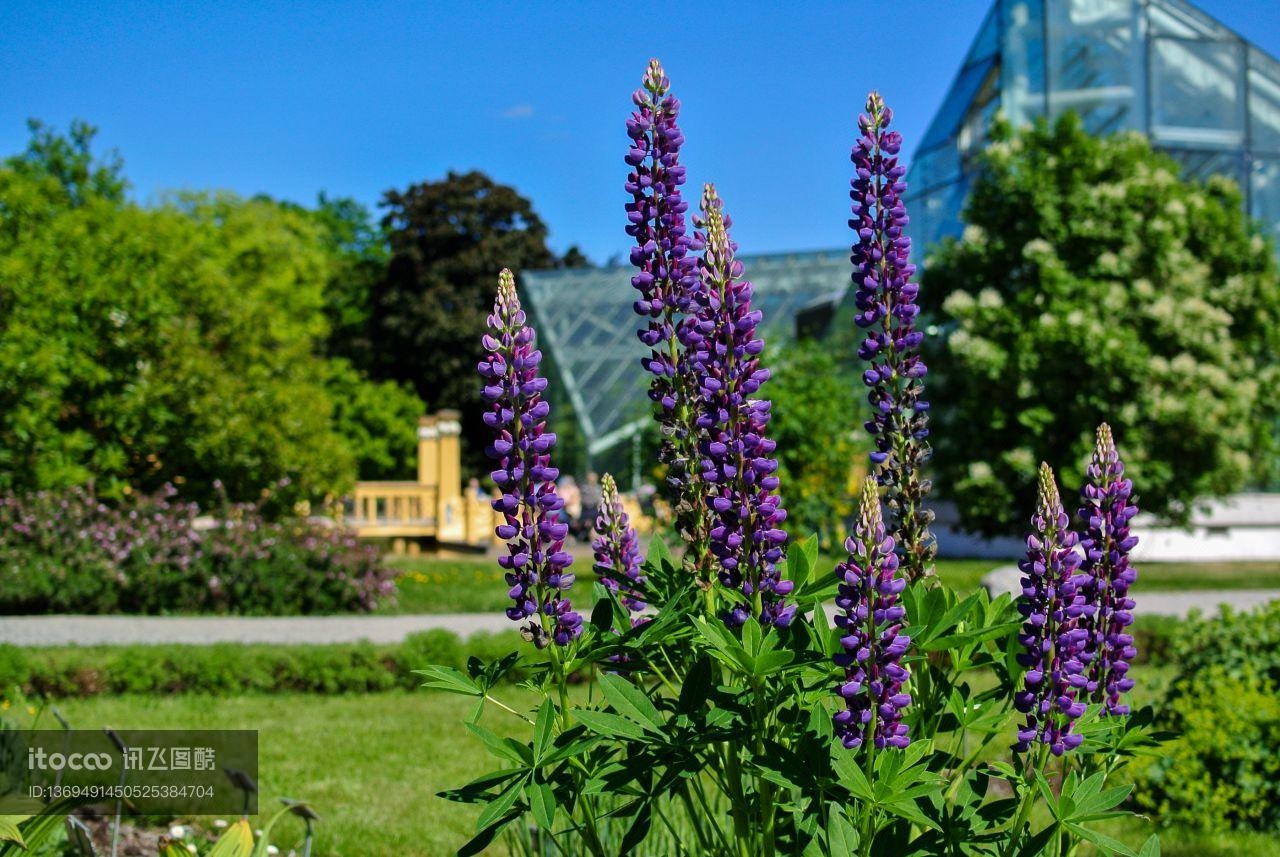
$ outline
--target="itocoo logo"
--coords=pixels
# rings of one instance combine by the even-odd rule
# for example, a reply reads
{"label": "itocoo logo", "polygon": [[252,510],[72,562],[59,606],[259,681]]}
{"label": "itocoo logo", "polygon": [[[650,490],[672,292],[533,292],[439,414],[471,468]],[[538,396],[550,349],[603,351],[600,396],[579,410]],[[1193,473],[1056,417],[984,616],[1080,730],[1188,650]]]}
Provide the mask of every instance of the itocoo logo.
{"label": "itocoo logo", "polygon": [[28,770],[35,770],[109,770],[113,763],[111,755],[107,753],[47,753],[44,747],[28,749]]}

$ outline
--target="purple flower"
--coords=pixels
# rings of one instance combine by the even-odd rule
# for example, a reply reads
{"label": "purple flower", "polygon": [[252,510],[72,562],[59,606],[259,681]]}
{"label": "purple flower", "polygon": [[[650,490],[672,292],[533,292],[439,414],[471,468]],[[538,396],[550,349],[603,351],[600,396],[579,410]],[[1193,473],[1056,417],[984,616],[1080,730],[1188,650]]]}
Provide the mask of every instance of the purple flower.
{"label": "purple flower", "polygon": [[734,259],[734,247],[727,233],[728,220],[712,185],[706,185],[702,205],[705,251],[700,267],[704,291],[702,304],[688,331],[690,361],[699,383],[697,426],[700,433],[701,477],[711,518],[710,552],[719,562],[719,579],[724,586],[740,591],[746,599],[726,616],[727,624],[737,627],[753,614],[763,623],[785,628],[795,616],[795,605],[786,602],[794,584],[781,578],[776,565],[782,557],[787,535],[780,527],[786,516],[778,495],[777,461],[772,457],[776,444],[766,436],[771,404],[758,395],[769,374],[758,359],[765,343],[755,335],[762,313],[751,308],[752,285],[742,278],[742,264]]}
{"label": "purple flower", "polygon": [[1087,682],[1084,660],[1089,632],[1083,627],[1092,609],[1080,589],[1089,583],[1088,575],[1078,573],[1081,557],[1074,549],[1078,540],[1063,509],[1052,470],[1044,463],[1040,464],[1038,509],[1032,520],[1032,531],[1027,537],[1027,558],[1020,563],[1023,590],[1016,606],[1025,619],[1019,641],[1025,650],[1017,660],[1025,668],[1024,689],[1015,695],[1015,708],[1028,716],[1018,735],[1014,750],[1025,751],[1036,741],[1047,745],[1055,756],[1079,746],[1083,737],[1071,732],[1073,721],[1084,713]]}
{"label": "purple flower", "polygon": [[687,312],[698,285],[696,258],[688,253],[692,242],[686,235],[685,213],[689,205],[681,199],[680,187],[686,180],[686,169],[679,164],[679,150],[685,139],[676,122],[681,103],[669,93],[670,83],[657,59],[651,60],[640,88],[631,96],[636,108],[626,123],[631,145],[625,160],[632,168],[624,187],[633,199],[626,206],[628,224],[625,231],[636,240],[629,259],[639,270],[631,282],[640,295],[634,305],[636,312],[650,321],[638,334],[642,342],[654,350],[641,363],[655,376],[650,395],[667,412],[677,407],[674,385],[677,372],[675,358],[677,315]]}
{"label": "purple flower", "polygon": [[843,633],[840,643],[844,651],[833,658],[845,671],[845,680],[837,690],[847,707],[834,716],[835,732],[847,749],[859,748],[870,736],[878,750],[888,746],[902,748],[909,744],[908,726],[902,722],[903,711],[912,699],[903,689],[910,673],[900,662],[910,644],[910,637],[903,633],[905,612],[898,599],[907,582],[897,574],[899,566],[893,538],[886,535],[875,478],[868,477],[863,486],[859,517],[854,534],[845,543],[849,558],[835,569],[840,582],[835,606],[841,611],[834,620]]}
{"label": "purple flower", "polygon": [[576,577],[567,570],[573,557],[561,548],[569,528],[555,519],[564,504],[554,488],[559,471],[552,466],[550,454],[557,438],[545,428],[549,407],[541,397],[547,381],[537,373],[542,354],[535,347],[535,331],[528,325],[518,298],[512,273],[505,269],[501,272],[497,300],[487,323],[492,333],[482,337],[486,355],[477,367],[484,384],[481,394],[488,407],[483,420],[496,434],[485,452],[499,464],[491,475],[500,495],[491,505],[504,516],[504,523],[496,528],[496,535],[507,542],[508,554],[499,557],[514,605],[505,612],[514,621],[542,615],[542,623],[532,622],[524,629],[541,649],[550,641],[564,647],[581,634],[582,619],[561,594],[572,586]]}
{"label": "purple flower", "polygon": [[1084,596],[1095,607],[1085,624],[1090,636],[1086,644],[1090,656],[1087,673],[1089,693],[1093,702],[1104,703],[1107,714],[1120,715],[1129,713],[1129,706],[1120,704],[1120,696],[1135,685],[1127,676],[1130,662],[1136,655],[1133,637],[1125,630],[1132,622],[1135,602],[1127,595],[1137,576],[1128,556],[1139,539],[1130,533],[1129,523],[1139,510],[1131,501],[1132,481],[1123,477],[1124,466],[1118,455],[1109,426],[1105,422],[1097,429],[1097,441],[1092,460],[1086,471],[1087,480],[1081,491],[1082,504],[1078,514],[1085,527],[1081,543],[1084,553],[1081,571],[1088,575]]}
{"label": "purple flower", "polygon": [[897,161],[902,141],[899,132],[886,130],[893,116],[877,92],[868,96],[865,113],[857,119],[861,135],[851,153],[856,172],[851,182],[852,217],[848,223],[858,236],[852,248],[857,326],[868,331],[858,353],[870,366],[863,374],[873,415],[864,425],[874,439],[875,450],[870,456],[880,484],[886,488],[885,499],[905,574],[912,581],[929,574],[936,547],[928,526],[934,515],[922,505],[931,485],[921,474],[932,453],[928,443],[928,402],[921,399],[926,368],[919,354],[924,334],[916,329],[918,284],[909,281],[916,269],[909,261],[911,242],[905,231],[909,221],[903,201],[906,168]]}
{"label": "purple flower", "polygon": [[595,522],[596,537],[593,543],[596,568],[604,585],[619,594],[622,604],[633,613],[641,611],[646,607],[638,589],[645,581],[640,571],[641,560],[635,531],[630,525],[613,477],[606,473],[602,480],[603,489],[600,512]]}
{"label": "purple flower", "polygon": [[666,481],[672,487],[676,530],[688,547],[684,559],[700,580],[709,583],[711,575],[701,489],[697,479],[697,448],[699,437],[694,411],[697,384],[688,361],[687,328],[699,302],[700,280],[694,250],[699,249],[698,239],[685,233],[687,204],[679,192],[686,179],[686,170],[679,162],[679,150],[685,139],[677,124],[681,103],[670,94],[670,83],[657,59],[650,61],[641,86],[632,96],[636,109],[626,123],[630,146],[626,159],[631,168],[625,187],[630,199],[626,206],[628,224],[625,231],[636,241],[629,257],[638,270],[631,283],[639,294],[633,308],[646,322],[638,337],[650,349],[641,364],[653,375],[649,395],[658,406],[655,415],[661,425],[660,459],[667,467]]}

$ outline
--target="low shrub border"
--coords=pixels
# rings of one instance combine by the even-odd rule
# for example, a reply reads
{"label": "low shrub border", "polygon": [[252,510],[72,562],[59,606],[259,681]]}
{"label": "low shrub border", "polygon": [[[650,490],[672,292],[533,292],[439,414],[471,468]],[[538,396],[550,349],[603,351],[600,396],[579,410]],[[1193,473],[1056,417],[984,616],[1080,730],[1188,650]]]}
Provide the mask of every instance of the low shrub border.
{"label": "low shrub border", "polygon": [[[434,630],[412,635],[399,645],[376,645],[368,643],[309,645],[239,644],[26,648],[0,643],[0,695],[16,687],[26,694],[51,698],[90,697],[102,694],[213,694],[306,692],[320,694],[364,693],[421,686],[423,680],[411,672],[430,663],[464,669],[470,657],[494,661],[516,644],[517,632],[478,633],[464,639],[446,630]],[[1139,644],[1137,663],[1166,663],[1185,622],[1169,617],[1139,616],[1134,635]],[[524,669],[507,674],[506,681],[522,681],[534,665],[528,663]]]}
{"label": "low shrub border", "polygon": [[[361,693],[418,687],[423,680],[411,672],[430,663],[445,663],[464,670],[470,656],[492,661],[517,643],[517,632],[479,633],[463,640],[450,631],[434,630],[410,636],[400,645],[376,645],[369,643],[310,645],[226,644],[199,645],[26,648],[0,644],[0,696],[15,688],[23,693],[47,698],[90,697],[102,694],[194,694],[233,695],[247,692],[268,693],[303,692],[321,694]],[[519,681],[522,674],[507,677]]]}

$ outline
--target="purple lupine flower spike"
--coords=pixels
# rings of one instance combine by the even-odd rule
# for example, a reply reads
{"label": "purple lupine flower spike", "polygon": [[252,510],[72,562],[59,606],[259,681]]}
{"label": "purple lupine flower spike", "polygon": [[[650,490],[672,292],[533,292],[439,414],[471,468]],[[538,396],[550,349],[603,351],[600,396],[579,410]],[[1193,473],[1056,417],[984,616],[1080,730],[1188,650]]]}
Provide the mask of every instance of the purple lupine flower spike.
{"label": "purple lupine flower spike", "polygon": [[706,548],[707,534],[701,511],[702,497],[697,480],[697,430],[693,422],[697,383],[690,370],[685,332],[699,300],[700,280],[694,250],[700,249],[695,237],[686,234],[687,207],[680,190],[686,179],[686,170],[679,162],[679,150],[685,139],[677,124],[681,104],[670,92],[670,82],[656,58],[649,63],[640,88],[631,96],[636,108],[626,123],[630,146],[625,160],[631,168],[625,187],[630,199],[626,206],[628,234],[636,241],[629,258],[638,270],[631,282],[639,294],[633,308],[647,322],[637,335],[650,350],[641,363],[652,376],[649,397],[658,405],[655,416],[661,424],[660,460],[667,465],[667,483],[672,487],[676,529],[688,547],[684,560],[707,587],[711,576]]}
{"label": "purple lupine flower spike", "polygon": [[899,564],[893,537],[886,535],[875,477],[868,477],[863,487],[858,521],[853,535],[846,540],[847,559],[836,568],[839,584],[835,624],[844,632],[840,642],[844,651],[833,658],[845,671],[845,681],[837,690],[847,706],[834,716],[835,731],[845,748],[855,749],[870,737],[877,748],[891,747],[904,748],[910,743],[907,724],[902,723],[903,710],[911,703],[911,696],[903,690],[910,673],[900,661],[911,643],[904,631],[905,610],[898,601],[907,581],[898,575]]}
{"label": "purple lupine flower spike", "polygon": [[491,475],[500,495],[491,505],[505,517],[495,534],[507,542],[508,554],[499,557],[499,565],[507,571],[506,578],[514,604],[505,611],[515,621],[543,616],[522,629],[540,649],[551,642],[564,647],[581,634],[582,619],[561,594],[572,587],[576,576],[567,570],[573,557],[562,548],[569,527],[556,519],[564,504],[554,488],[559,471],[552,466],[550,453],[557,438],[545,428],[549,405],[540,397],[548,382],[537,373],[542,354],[535,347],[535,333],[521,307],[511,271],[502,270],[494,309],[487,322],[491,332],[482,337],[486,355],[477,367],[484,382],[481,394],[488,407],[483,419],[496,436],[485,452],[499,464]]}
{"label": "purple lupine flower spike", "polygon": [[1130,562],[1130,553],[1139,540],[1130,531],[1130,523],[1139,509],[1131,500],[1133,487],[1131,479],[1124,478],[1124,466],[1115,447],[1110,427],[1104,422],[1098,429],[1096,446],[1091,462],[1086,471],[1087,480],[1081,491],[1082,503],[1078,513],[1084,524],[1082,570],[1088,577],[1086,597],[1095,607],[1087,623],[1091,638],[1086,642],[1090,655],[1087,672],[1091,701],[1104,704],[1105,713],[1117,715],[1129,714],[1129,707],[1120,703],[1121,695],[1133,687],[1134,681],[1127,677],[1130,662],[1136,655],[1133,636],[1126,629],[1133,621],[1135,603],[1128,593],[1138,574]]}
{"label": "purple lupine flower spike", "polygon": [[770,374],[758,361],[765,343],[755,333],[763,314],[751,308],[752,286],[743,276],[727,231],[727,220],[713,186],[705,186],[701,223],[705,230],[705,252],[700,266],[704,292],[699,312],[688,328],[690,361],[699,381],[698,427],[700,434],[701,474],[711,517],[710,552],[719,562],[719,579],[724,586],[741,591],[747,600],[728,613],[726,623],[736,628],[754,614],[763,623],[785,628],[794,618],[796,607],[786,600],[794,585],[781,577],[776,565],[782,558],[787,535],[780,527],[786,516],[778,494],[777,462],[772,455],[777,444],[766,436],[771,404],[757,395]]}
{"label": "purple lupine flower spike", "polygon": [[1078,571],[1082,557],[1075,551],[1078,539],[1063,508],[1052,470],[1042,462],[1039,474],[1039,495],[1037,511],[1032,520],[1032,531],[1027,537],[1027,558],[1020,563],[1023,590],[1016,606],[1025,620],[1019,640],[1025,650],[1017,660],[1025,668],[1024,689],[1015,695],[1015,708],[1028,716],[1013,748],[1024,752],[1035,742],[1046,744],[1055,756],[1080,746],[1082,736],[1072,732],[1073,721],[1085,712],[1088,680],[1085,671],[1088,614],[1093,612],[1082,591],[1090,579]]}
{"label": "purple lupine flower spike", "polygon": [[893,115],[877,92],[868,96],[865,113],[858,120],[861,136],[850,153],[856,171],[851,183],[852,217],[848,223],[858,236],[852,248],[857,325],[868,332],[857,354],[870,365],[863,375],[873,416],[864,425],[875,441],[871,460],[882,486],[904,572],[910,581],[930,574],[937,547],[928,528],[934,514],[922,506],[931,485],[921,474],[932,453],[927,441],[929,403],[922,399],[926,367],[919,354],[924,334],[916,329],[918,284],[909,281],[917,269],[909,261],[911,242],[905,231],[909,221],[903,201],[906,168],[897,161],[902,142],[900,133],[887,130]]}
{"label": "purple lupine flower spike", "polygon": [[596,537],[593,542],[596,568],[604,585],[618,593],[622,604],[634,614],[645,609],[646,605],[642,599],[638,587],[643,585],[645,579],[641,573],[641,559],[635,530],[631,527],[614,479],[610,473],[602,477],[602,501],[599,514],[595,522]]}
{"label": "purple lupine flower spike", "polygon": [[675,411],[679,402],[677,354],[679,317],[688,312],[698,285],[696,258],[688,253],[693,241],[687,236],[685,214],[689,206],[681,197],[680,188],[686,177],[686,169],[679,164],[679,150],[685,139],[677,124],[680,102],[669,93],[670,83],[659,61],[651,59],[641,86],[632,96],[636,109],[627,122],[627,131],[632,143],[625,160],[632,168],[624,187],[633,200],[626,205],[628,223],[625,231],[636,240],[629,259],[639,269],[631,284],[640,294],[634,305],[635,311],[649,322],[637,335],[652,351],[641,363],[654,376],[649,396],[660,405],[664,415]]}

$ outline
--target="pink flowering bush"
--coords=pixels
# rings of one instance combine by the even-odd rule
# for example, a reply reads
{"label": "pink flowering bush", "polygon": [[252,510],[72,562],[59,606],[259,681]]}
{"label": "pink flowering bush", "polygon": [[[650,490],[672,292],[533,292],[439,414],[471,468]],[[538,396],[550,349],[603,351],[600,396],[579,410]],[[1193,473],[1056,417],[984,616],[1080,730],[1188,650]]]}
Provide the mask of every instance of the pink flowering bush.
{"label": "pink flowering bush", "polygon": [[116,504],[99,499],[91,489],[0,496],[0,613],[190,613],[297,614],[371,610],[394,593],[393,573],[381,563],[375,548],[360,544],[351,531],[297,517],[269,520],[255,504],[225,504],[209,516],[169,486],[155,495],[135,496]]}

